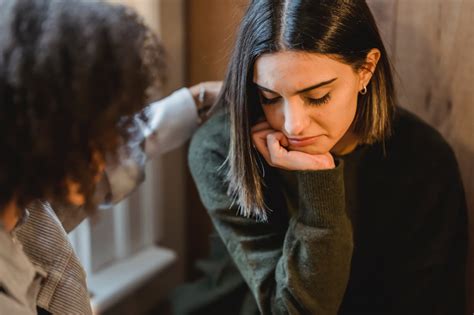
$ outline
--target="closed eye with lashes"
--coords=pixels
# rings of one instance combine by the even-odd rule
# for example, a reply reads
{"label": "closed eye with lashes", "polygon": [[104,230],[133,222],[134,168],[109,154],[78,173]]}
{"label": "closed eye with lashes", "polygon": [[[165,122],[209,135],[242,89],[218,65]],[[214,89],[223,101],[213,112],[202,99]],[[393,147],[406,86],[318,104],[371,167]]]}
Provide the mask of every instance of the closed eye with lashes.
{"label": "closed eye with lashes", "polygon": [[327,94],[320,98],[307,98],[309,104],[317,106],[325,104],[329,102],[331,96],[330,93],[327,93]]}
{"label": "closed eye with lashes", "polygon": [[260,101],[263,105],[267,105],[274,104],[281,99],[281,97],[277,97],[269,99],[270,98],[267,98],[260,94],[259,97],[260,95]]}
{"label": "closed eye with lashes", "polygon": [[[327,94],[320,98],[312,98],[306,97],[307,102],[311,105],[315,105],[316,106],[325,104],[329,102],[330,98],[330,93],[327,93]],[[260,94],[260,100],[263,105],[269,105],[277,103],[281,98],[282,97],[277,97],[269,99]]]}

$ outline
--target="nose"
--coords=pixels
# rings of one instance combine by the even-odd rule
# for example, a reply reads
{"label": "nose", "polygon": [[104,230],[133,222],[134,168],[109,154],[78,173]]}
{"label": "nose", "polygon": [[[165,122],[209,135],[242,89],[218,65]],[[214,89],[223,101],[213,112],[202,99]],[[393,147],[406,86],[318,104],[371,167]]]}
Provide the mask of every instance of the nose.
{"label": "nose", "polygon": [[309,117],[303,102],[297,99],[296,99],[286,101],[285,103],[283,112],[284,118],[284,128],[285,133],[289,136],[295,136],[302,135],[309,122]]}

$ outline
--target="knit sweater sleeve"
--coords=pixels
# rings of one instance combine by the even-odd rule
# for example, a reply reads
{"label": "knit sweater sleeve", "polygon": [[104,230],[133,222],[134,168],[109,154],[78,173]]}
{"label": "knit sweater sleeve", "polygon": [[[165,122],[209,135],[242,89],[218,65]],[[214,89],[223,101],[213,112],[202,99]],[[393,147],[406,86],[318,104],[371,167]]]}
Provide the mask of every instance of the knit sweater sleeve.
{"label": "knit sweater sleeve", "polygon": [[222,171],[218,171],[227,156],[228,138],[223,132],[225,128],[222,118],[217,117],[210,121],[194,136],[189,152],[190,168],[203,202],[209,213],[215,227],[254,296],[262,314],[336,314],[343,297],[349,275],[353,244],[351,225],[345,211],[343,169],[343,162],[339,163],[335,169],[315,172],[297,172],[300,200],[298,214],[288,221],[284,219],[284,206],[280,203],[273,207],[268,222],[258,222],[253,219],[239,216],[236,207],[226,193],[227,188]]}

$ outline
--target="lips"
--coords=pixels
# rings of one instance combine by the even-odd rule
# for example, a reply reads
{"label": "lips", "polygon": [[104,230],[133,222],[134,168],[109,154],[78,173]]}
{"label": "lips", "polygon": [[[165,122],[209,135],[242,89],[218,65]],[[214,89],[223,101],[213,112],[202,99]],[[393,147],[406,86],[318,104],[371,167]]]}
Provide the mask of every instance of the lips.
{"label": "lips", "polygon": [[319,136],[306,137],[302,138],[288,138],[288,141],[291,146],[298,147],[302,147],[307,146],[313,144],[318,141],[321,136],[317,135]]}

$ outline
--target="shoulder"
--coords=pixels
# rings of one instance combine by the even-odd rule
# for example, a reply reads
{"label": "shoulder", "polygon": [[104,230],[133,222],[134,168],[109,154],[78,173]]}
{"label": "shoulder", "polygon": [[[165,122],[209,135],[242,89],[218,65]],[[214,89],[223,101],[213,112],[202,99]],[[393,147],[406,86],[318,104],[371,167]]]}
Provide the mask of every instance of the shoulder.
{"label": "shoulder", "polygon": [[[457,240],[462,244],[465,240],[466,204],[464,189],[460,172],[454,151],[444,137],[433,127],[414,114],[404,109],[399,109],[394,124],[394,132],[389,142],[387,152],[388,167],[385,173],[389,175],[387,179],[393,198],[393,204],[404,205],[396,210],[414,219],[413,224],[423,224],[430,229],[439,228],[438,233],[443,229],[446,234],[457,230]],[[447,227],[451,225],[451,230]]]}
{"label": "shoulder", "polygon": [[[370,165],[379,176],[385,176],[384,182],[390,187],[391,193],[398,200],[402,195],[404,200],[410,200],[411,204],[440,205],[448,201],[455,208],[464,209],[465,195],[461,175],[454,151],[443,136],[434,128],[412,113],[400,108],[395,119],[392,137],[386,141],[385,157],[374,165]],[[445,209],[439,206],[426,207],[426,209]]]}
{"label": "shoulder", "polygon": [[217,162],[224,162],[229,148],[230,135],[229,132],[229,122],[228,115],[225,111],[221,110],[216,113],[205,123],[198,129],[192,138],[189,150],[189,154],[188,156],[190,167],[194,168],[202,166],[202,163]]}
{"label": "shoulder", "polygon": [[444,168],[449,167],[458,169],[454,151],[446,140],[438,131],[412,112],[402,108],[398,108],[394,121],[393,128],[393,134],[387,142],[388,152],[391,155],[402,159],[408,159],[417,167],[423,166],[428,170],[442,166]]}
{"label": "shoulder", "polygon": [[227,167],[225,163],[226,161],[230,142],[228,115],[222,110],[213,115],[195,134],[192,138],[188,154],[189,167],[202,201],[208,210],[215,209],[227,209],[231,206],[231,202],[227,195],[227,190],[228,184],[226,180],[226,173]]}

